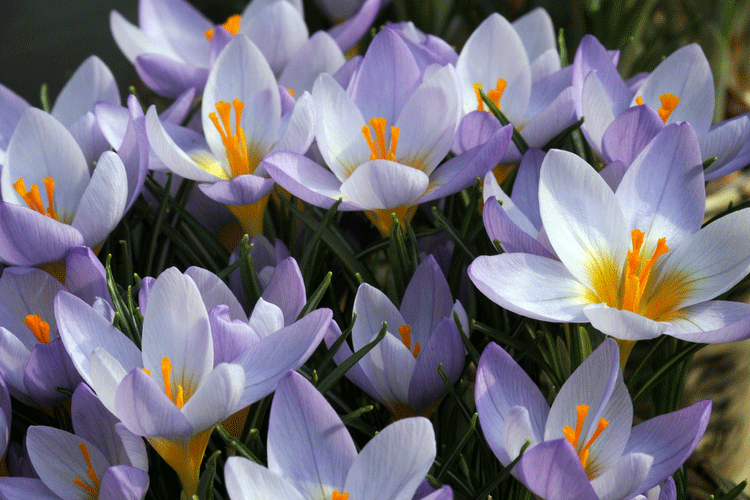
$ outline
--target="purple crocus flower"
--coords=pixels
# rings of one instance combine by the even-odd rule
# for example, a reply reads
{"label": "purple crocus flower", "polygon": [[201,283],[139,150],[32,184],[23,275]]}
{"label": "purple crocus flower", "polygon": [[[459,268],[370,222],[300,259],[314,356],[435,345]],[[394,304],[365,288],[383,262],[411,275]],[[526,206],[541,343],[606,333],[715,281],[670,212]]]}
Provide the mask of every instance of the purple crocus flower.
{"label": "purple crocus flower", "polygon": [[[268,468],[240,457],[230,457],[227,461],[225,471],[227,489],[231,500],[241,500],[259,498],[283,498],[291,500],[302,500],[308,498],[322,498],[335,500],[377,498],[385,500],[410,499],[431,466],[436,452],[434,432],[428,420],[421,417],[400,420],[384,428],[358,453],[352,439],[340,418],[321,394],[302,376],[292,372],[280,380],[271,406],[268,435]],[[439,490],[434,498],[452,498],[452,494],[445,495],[445,490]]]}
{"label": "purple crocus flower", "polygon": [[432,64],[437,64],[441,66],[448,64],[456,65],[458,55],[453,47],[442,39],[434,35],[424,33],[415,26],[410,20],[397,23],[386,22],[386,26],[402,37],[412,51],[419,68],[423,72],[426,68]]}
{"label": "purple crocus flower", "polygon": [[[463,371],[465,350],[452,313],[457,312],[465,332],[468,327],[468,320],[460,302],[453,302],[447,282],[434,258],[429,255],[419,266],[406,289],[400,310],[379,290],[365,283],[359,286],[353,309],[357,316],[352,331],[353,350],[358,350],[375,338],[381,329],[383,320],[387,322],[388,332],[384,339],[346,373],[349,378],[374,398],[387,406],[397,419],[417,415],[430,416],[447,390],[437,371],[439,363],[451,383],[455,382]],[[345,343],[338,351],[334,360],[340,363],[353,353]],[[326,342],[329,346],[341,333],[334,322],[326,337]]]}
{"label": "purple crocus flower", "polygon": [[293,194],[314,205],[328,208],[338,199],[343,199],[340,210],[363,210],[384,236],[388,234],[392,223],[390,214],[395,212],[401,221],[410,219],[419,203],[443,197],[465,188],[497,164],[509,142],[510,127],[497,131],[488,142],[454,158],[437,168],[450,149],[461,107],[455,71],[452,66],[432,67],[422,75],[410,49],[400,36],[385,27],[375,37],[346,90],[330,74],[319,75],[312,92],[316,119],[316,141],[322,157],[330,170],[299,154],[278,152],[264,159],[263,164],[273,179]]}
{"label": "purple crocus flower", "polygon": [[549,500],[586,499],[621,499],[644,494],[670,476],[691,454],[706,429],[711,409],[711,400],[705,400],[678,411],[656,417],[632,427],[633,407],[619,367],[617,342],[608,338],[573,373],[564,384],[550,407],[539,389],[518,364],[501,348],[493,343],[487,346],[479,361],[475,391],[477,410],[484,435],[493,451],[503,465],[507,465],[517,457],[526,441],[531,442],[512,472],[521,481],[537,496]]}
{"label": "purple crocus flower", "polygon": [[0,493],[5,499],[16,500],[32,498],[41,500],[115,498],[129,500],[139,500],[145,497],[149,483],[147,454],[143,440],[123,427],[111,413],[107,411],[98,399],[85,384],[81,384],[73,394],[71,412],[74,434],[55,428],[43,426],[32,426],[28,428],[26,442],[29,458],[38,477],[0,477]]}
{"label": "purple crocus flower", "polygon": [[[607,150],[605,134],[610,133],[610,142],[622,142],[622,132],[632,126],[630,133],[642,136],[653,134],[666,124],[685,121],[691,124],[697,134],[702,162],[715,156],[719,159],[706,170],[706,179],[710,180],[743,167],[750,161],[750,119],[747,114],[711,126],[714,110],[714,86],[710,67],[700,46],[693,44],[680,48],[660,63],[650,75],[638,81],[635,89],[622,80],[611,57],[597,39],[591,35],[585,35],[578,47],[573,66],[573,83],[576,94],[576,115],[586,117],[582,129],[593,150],[608,162],[624,159],[618,155],[618,147]],[[644,104],[656,112],[650,117],[641,116],[637,122],[631,119],[613,130],[609,129],[614,120],[631,107]]]}
{"label": "purple crocus flower", "polygon": [[550,244],[559,260],[526,253],[517,253],[478,257],[469,267],[469,275],[476,286],[494,302],[514,312],[546,321],[565,322],[589,322],[604,333],[625,341],[652,338],[665,334],[692,341],[715,343],[728,342],[746,338],[750,335],[750,304],[711,299],[730,289],[750,272],[750,209],[736,210],[701,229],[705,207],[705,190],[698,143],[690,124],[684,123],[669,125],[643,149],[622,178],[616,192],[581,158],[571,153],[555,150],[549,152],[542,163],[539,184],[540,216]]}

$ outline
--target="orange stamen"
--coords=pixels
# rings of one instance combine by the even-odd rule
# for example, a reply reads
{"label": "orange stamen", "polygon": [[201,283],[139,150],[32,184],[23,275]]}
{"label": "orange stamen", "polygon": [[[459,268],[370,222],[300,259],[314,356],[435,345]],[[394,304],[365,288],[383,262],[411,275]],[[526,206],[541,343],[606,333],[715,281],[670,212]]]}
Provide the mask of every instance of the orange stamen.
{"label": "orange stamen", "polygon": [[371,151],[370,160],[384,159],[396,161],[395,156],[400,130],[400,129],[391,125],[390,132],[391,132],[390,147],[386,150],[386,140],[385,136],[387,120],[382,117],[376,117],[368,121],[375,134],[375,142],[372,138],[370,127],[366,126],[362,126],[362,133]]}
{"label": "orange stamen", "polygon": [[47,209],[44,208],[41,198],[38,186],[35,184],[31,185],[31,190],[27,191],[24,180],[21,176],[13,185],[14,188],[31,209],[59,221],[59,219],[54,208],[54,189],[55,187],[54,180],[48,176],[43,179],[47,193],[48,205]]}
{"label": "orange stamen", "polygon": [[162,375],[164,383],[164,389],[167,396],[180,410],[184,404],[184,398],[183,387],[178,384],[177,387],[177,394],[175,398],[172,395],[171,374],[173,366],[169,357],[163,357],[161,365]]}
{"label": "orange stamen", "polygon": [[638,229],[634,229],[631,233],[633,248],[632,252],[628,250],[625,279],[625,286],[622,309],[637,313],[642,295],[648,280],[651,271],[657,259],[668,252],[669,248],[666,244],[666,238],[662,238],[658,240],[656,248],[651,258],[644,262],[640,255],[642,244],[643,246],[644,233]]}
{"label": "orange stamen", "polygon": [[[225,29],[232,35],[236,35],[239,31],[241,23],[241,15],[236,14],[229,17],[221,26]],[[204,34],[205,38],[209,41],[212,41],[215,32],[216,31],[212,28],[205,31]]]}
{"label": "orange stamen", "polygon": [[663,121],[665,123],[680,101],[679,97],[673,94],[669,93],[665,93],[660,96],[660,100],[661,106],[657,111],[659,115]]}
{"label": "orange stamen", "polygon": [[[504,79],[498,78],[495,88],[490,90],[486,93],[487,97],[500,109],[500,101],[506,87],[507,83]],[[481,83],[476,82],[473,86],[478,103],[477,110],[484,111],[484,103],[479,92],[482,87]]]}
{"label": "orange stamen", "polygon": [[577,413],[576,428],[575,432],[570,426],[563,426],[563,432],[565,437],[575,449],[577,447],[583,427],[585,419],[589,410],[589,405],[577,405],[576,408]]}
{"label": "orange stamen", "polygon": [[[215,104],[218,115],[215,112],[209,113],[209,117],[219,133],[226,151],[228,161],[233,177],[236,177],[240,175],[252,173],[249,160],[246,138],[244,130],[240,124],[242,111],[245,103],[238,99],[234,99],[231,105],[225,101],[220,101]],[[235,113],[235,123],[236,135],[232,134],[230,117],[233,106]]]}
{"label": "orange stamen", "polygon": [[289,88],[285,89],[287,90],[289,94],[293,97],[295,96],[295,91],[293,89]]}
{"label": "orange stamen", "polygon": [[331,500],[348,500],[349,496],[348,492],[341,493],[337,490],[334,490],[331,496]]}
{"label": "orange stamen", "polygon": [[90,459],[89,452],[85,443],[80,443],[79,448],[88,467],[87,474],[93,486],[86,483],[82,480],[80,476],[76,477],[72,482],[90,494],[93,498],[97,498],[99,494],[100,482],[94,470]]}
{"label": "orange stamen", "polygon": [[142,369],[147,375],[151,376],[151,371],[145,368],[142,368]]}
{"label": "orange stamen", "polygon": [[636,104],[641,105],[645,104],[644,103],[642,97],[643,96],[637,96],[635,99]]}
{"label": "orange stamen", "polygon": [[39,343],[49,343],[49,332],[50,328],[48,323],[42,320],[40,316],[30,314],[25,317],[24,322],[31,331]]}
{"label": "orange stamen", "polygon": [[585,470],[589,455],[589,449],[595,440],[600,436],[604,429],[608,426],[609,422],[605,418],[600,418],[596,429],[589,441],[585,444],[583,448],[579,454],[579,458]]}
{"label": "orange stamen", "polygon": [[[411,349],[411,330],[409,325],[401,325],[398,329],[402,341],[407,348]],[[412,354],[416,358],[421,349],[419,342],[415,342]]]}

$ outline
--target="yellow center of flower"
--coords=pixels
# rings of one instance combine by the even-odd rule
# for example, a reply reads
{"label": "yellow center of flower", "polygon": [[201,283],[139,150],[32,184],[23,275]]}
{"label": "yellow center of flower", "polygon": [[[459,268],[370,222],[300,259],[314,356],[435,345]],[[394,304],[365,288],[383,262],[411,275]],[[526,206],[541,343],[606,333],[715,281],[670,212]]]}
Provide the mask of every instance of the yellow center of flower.
{"label": "yellow center of flower", "polygon": [[331,500],[348,500],[349,496],[348,492],[341,493],[337,490],[334,490],[331,496]]}
{"label": "yellow center of flower", "polygon": [[[244,107],[244,102],[238,99],[234,99],[231,104],[225,101],[220,101],[215,104],[217,112],[210,112],[209,118],[220,134],[225,150],[232,177],[253,173],[263,156],[255,145],[248,146],[244,130],[240,124],[242,111]],[[231,112],[233,108],[235,113],[235,127],[236,133],[232,133],[231,120]],[[202,167],[208,169],[206,165]]]}
{"label": "yellow center of flower", "polygon": [[[486,93],[487,97],[500,109],[500,101],[506,87],[507,83],[504,79],[498,78],[495,88],[490,90]],[[477,110],[484,111],[484,104],[479,91],[482,87],[482,84],[477,82],[473,86],[478,103]]]}
{"label": "yellow center of flower", "polygon": [[415,358],[416,358],[420,351],[421,347],[419,342],[415,342],[413,351],[411,345],[411,330],[409,325],[400,325],[398,329],[401,339],[404,344],[412,353]]}
{"label": "yellow center of flower", "polygon": [[583,446],[579,446],[581,434],[589,409],[589,405],[576,405],[577,415],[576,426],[575,430],[569,426],[564,426],[563,431],[564,435],[567,440],[576,450],[580,461],[590,480],[595,472],[592,467],[587,467],[589,455],[589,448],[605,429],[609,423],[606,419],[600,418],[595,431],[592,436]]}
{"label": "yellow center of flower", "polygon": [[[371,151],[370,160],[385,159],[395,161],[395,153],[399,137],[400,129],[394,126],[390,126],[390,146],[387,148],[386,133],[386,126],[387,122],[386,118],[380,117],[369,119],[369,126],[362,126],[362,133]],[[370,126],[375,135],[375,141],[373,141]]]}
{"label": "yellow center of flower", "polygon": [[13,185],[14,188],[27,204],[29,208],[59,221],[57,214],[54,208],[54,194],[55,184],[53,179],[48,176],[43,179],[46,190],[48,204],[46,210],[42,202],[38,186],[35,184],[31,185],[31,190],[27,192],[23,177],[19,178]]}
{"label": "yellow center of flower", "polygon": [[24,322],[31,331],[39,343],[49,343],[49,334],[50,328],[48,323],[42,320],[40,316],[30,314],[25,317]]}
{"label": "yellow center of flower", "polygon": [[[231,35],[235,35],[239,32],[241,21],[241,15],[236,14],[229,17],[221,26],[228,31]],[[213,38],[215,30],[212,28],[205,31],[204,34],[205,38],[210,42]]]}
{"label": "yellow center of flower", "polygon": [[81,442],[79,446],[80,451],[88,467],[87,471],[87,475],[90,481],[91,482],[86,482],[79,476],[74,479],[73,482],[87,493],[90,500],[98,498],[99,494],[100,482],[94,470],[90,459],[89,452],[85,443]]}
{"label": "yellow center of flower", "polygon": [[[669,93],[665,93],[660,96],[660,100],[661,106],[657,111],[664,123],[666,123],[669,117],[679,103],[680,102],[680,98],[673,94]],[[637,96],[635,100],[638,105],[642,105],[644,104],[643,100],[641,96]]]}

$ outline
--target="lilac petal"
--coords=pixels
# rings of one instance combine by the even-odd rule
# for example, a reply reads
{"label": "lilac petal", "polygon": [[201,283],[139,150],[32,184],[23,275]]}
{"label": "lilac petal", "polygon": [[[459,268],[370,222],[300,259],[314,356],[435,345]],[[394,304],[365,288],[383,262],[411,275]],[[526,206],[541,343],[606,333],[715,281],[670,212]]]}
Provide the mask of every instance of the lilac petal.
{"label": "lilac petal", "polygon": [[194,7],[188,1],[174,0],[147,0],[139,4],[139,22],[144,31],[158,39],[174,49],[179,58],[189,63],[197,65],[204,65],[207,59],[208,47],[203,33],[212,27],[210,22]]}
{"label": "lilac petal", "polygon": [[261,337],[244,321],[231,318],[228,306],[222,304],[212,308],[209,312],[209,318],[212,334],[214,350],[214,365],[223,362],[231,362],[254,344],[260,341]]}
{"label": "lilac petal", "polygon": [[676,492],[676,486],[673,477],[670,476],[661,486],[661,490],[659,494],[658,500],[676,500],[677,495]]}
{"label": "lilac petal", "polygon": [[705,210],[705,188],[699,146],[693,129],[686,122],[665,127],[641,152],[632,163],[618,187],[616,194],[624,213],[626,227],[632,229],[638,228],[645,233],[644,243],[647,248],[655,247],[657,239],[666,237],[668,245],[676,243],[686,236],[695,233],[700,229]]}
{"label": "lilac petal", "polygon": [[225,469],[225,478],[227,490],[232,500],[254,500],[260,498],[283,498],[289,500],[306,500],[304,496],[286,480],[262,466],[244,458],[235,456],[227,458]]}
{"label": "lilac petal", "polygon": [[100,297],[107,301],[111,301],[106,281],[106,272],[102,264],[91,249],[83,246],[71,248],[66,258],[66,269],[65,286],[68,291],[81,298],[89,304],[93,304],[96,299]]}
{"label": "lilac petal", "polygon": [[26,108],[30,106],[24,99],[6,87],[0,84],[0,113],[0,152],[6,150],[17,124]]}
{"label": "lilac petal", "polygon": [[710,400],[704,400],[677,411],[655,417],[636,426],[632,429],[625,453],[635,452],[648,454],[655,458],[648,475],[636,493],[641,493],[662,482],[666,477],[671,475],[688,457],[692,453],[706,429],[712,405]]}
{"label": "lilac petal", "polygon": [[100,101],[105,101],[120,104],[120,98],[115,79],[110,70],[101,59],[94,55],[86,59],[78,68],[67,82],[56,99],[50,113],[68,128],[85,113],[93,111],[95,104]]}
{"label": "lilac petal", "polygon": [[541,148],[549,142],[558,134],[575,121],[574,96],[574,89],[570,85],[557,94],[555,94],[555,99],[546,107],[531,116],[521,132],[521,134],[529,146]]}
{"label": "lilac petal", "polygon": [[591,480],[591,484],[598,496],[600,500],[616,500],[624,498],[630,498],[636,490],[640,490],[644,480],[647,476],[654,460],[652,456],[644,453],[630,453],[622,455],[619,459],[613,466],[597,477]]}
{"label": "lilac petal", "polygon": [[142,500],[145,496],[147,492],[149,484],[149,477],[147,472],[131,466],[125,465],[116,465],[108,468],[101,479],[98,500]]}
{"label": "lilac petal", "polygon": [[214,200],[227,205],[248,205],[257,202],[270,192],[273,187],[274,183],[273,179],[266,178],[251,174],[247,174],[238,176],[231,180],[221,180],[212,184],[198,184],[201,191]]}
{"label": "lilac petal", "polygon": [[492,256],[481,256],[474,260],[468,269],[469,276],[476,287],[491,300],[505,308],[526,316],[547,321],[562,322],[577,322],[584,321],[583,308],[588,302],[585,297],[586,289],[570,273],[560,261],[528,254],[515,253]]}
{"label": "lilac petal", "polygon": [[424,346],[441,320],[446,317],[452,320],[452,312],[453,303],[449,287],[444,275],[433,256],[429,254],[417,268],[404,293],[400,310],[405,321],[411,328],[412,342],[419,342]]}
{"label": "lilac petal", "polygon": [[401,314],[384,293],[368,284],[364,283],[359,286],[352,311],[357,314],[352,331],[352,344],[356,352],[375,338],[381,329],[383,321],[387,322],[389,331],[397,331],[398,328],[406,323]]}
{"label": "lilac petal", "polygon": [[303,91],[311,91],[314,83],[320,73],[334,74],[346,61],[342,51],[331,36],[324,31],[319,31],[313,34],[310,38],[291,59],[285,67],[278,80],[279,84],[301,96]]}
{"label": "lilac petal", "polygon": [[337,44],[342,51],[348,51],[367,31],[373,22],[381,6],[381,0],[365,0],[355,15],[338,24],[329,30],[330,35],[334,38]]}
{"label": "lilac petal", "polygon": [[0,480],[0,493],[6,500],[27,500],[30,498],[37,500],[58,500],[61,498],[47,487],[40,479],[28,477],[2,477]]}
{"label": "lilac petal", "polygon": [[276,1],[267,5],[254,15],[248,17],[247,12],[243,13],[240,34],[245,34],[255,43],[269,64],[271,69],[275,75],[279,75],[295,53],[299,50],[308,39],[309,33],[301,12],[288,2],[284,1]]}
{"label": "lilac petal", "polygon": [[0,296],[2,300],[0,304],[0,325],[13,332],[29,350],[39,342],[24,322],[26,316],[30,314],[39,315],[50,327],[50,339],[57,338],[57,326],[54,316],[53,301],[55,294],[64,287],[59,281],[44,271],[35,268],[19,267],[12,267],[5,269],[0,280]]}
{"label": "lilac petal", "polygon": [[[314,139],[314,109],[311,95],[307,92],[303,92],[293,104],[293,109],[285,114],[282,119],[279,129],[279,133],[280,137],[271,151],[284,151],[302,154],[306,153]],[[262,169],[262,163],[256,171],[256,175],[261,175]]]}
{"label": "lilac petal", "polygon": [[409,406],[418,413],[437,400],[448,391],[438,372],[437,367],[442,363],[442,369],[451,383],[455,383],[463,371],[465,358],[465,348],[453,318],[445,317],[436,327],[429,338],[421,344],[421,349],[416,359],[416,364],[409,384],[408,397]]}
{"label": "lilac petal", "polygon": [[74,390],[77,385],[83,381],[72,362],[60,339],[56,339],[49,343],[39,343],[32,349],[24,371],[24,384],[27,394],[38,403],[45,406],[50,406],[68,399],[68,395],[56,389],[61,388],[70,391]]}
{"label": "lilac petal", "polygon": [[557,49],[555,33],[552,20],[547,11],[542,8],[537,8],[515,20],[512,24],[513,27],[520,37],[530,61],[534,61],[539,56],[550,49]]}
{"label": "lilac petal", "polygon": [[[375,400],[385,404],[385,403],[378,393],[377,389],[372,385],[359,363],[357,363],[350,368],[346,373],[346,377]],[[324,340],[328,349],[330,349],[333,343],[342,333],[337,323],[333,321],[329,324],[329,328],[325,335]],[[353,355],[348,343],[344,342],[333,357],[335,363],[339,365]]]}
{"label": "lilac petal", "polygon": [[25,404],[33,405],[33,401],[26,395],[26,390],[23,381],[23,376],[25,367],[30,354],[29,349],[14,335],[4,327],[0,327],[0,374],[7,385],[11,395]]}
{"label": "lilac petal", "polygon": [[360,452],[350,470],[346,480],[345,489],[354,498],[374,498],[398,500],[409,500],[431,466],[436,453],[434,432],[429,421],[421,416],[399,420],[389,425],[374,437]]}
{"label": "lilac petal", "polygon": [[599,500],[585,473],[576,452],[564,438],[551,441],[546,441],[526,451],[515,469],[517,476],[535,495],[548,500]]}
{"label": "lilac petal", "polygon": [[152,288],[156,280],[152,277],[148,276],[142,279],[139,291],[139,307],[141,312],[145,312],[147,305],[148,296],[149,296]]}
{"label": "lilac petal", "polygon": [[292,257],[288,257],[280,262],[275,268],[268,284],[263,291],[261,298],[279,307],[283,313],[284,317],[284,324],[288,326],[295,321],[305,304],[306,300],[305,285],[297,262]]}
{"label": "lilac petal", "polygon": [[117,389],[115,396],[116,414],[127,428],[135,434],[147,437],[182,438],[191,436],[195,431],[187,418],[166,395],[161,385],[141,369],[135,369],[125,376]]}
{"label": "lilac petal", "polygon": [[390,209],[405,205],[413,205],[415,201],[428,187],[429,179],[423,172],[412,167],[388,160],[370,160],[359,166],[346,181],[341,184],[341,192],[349,201],[367,209]]}
{"label": "lilac petal", "polygon": [[68,128],[71,134],[79,145],[90,171],[93,170],[95,163],[100,155],[104,152],[110,149],[109,143],[99,128],[95,115],[92,111],[88,111],[72,124]]}
{"label": "lilac petal", "polygon": [[333,174],[308,158],[294,153],[272,153],[263,160],[263,166],[269,174],[276,182],[294,195],[311,204],[324,208],[329,208],[335,201],[343,196],[340,191],[341,183]]}
{"label": "lilac petal", "polygon": [[269,470],[282,476],[289,481],[307,498],[329,498],[334,490],[343,491],[347,474],[357,456],[357,451],[351,436],[339,417],[320,392],[300,375],[290,372],[279,381],[271,408],[267,445]]}
{"label": "lilac petal", "polygon": [[128,99],[129,106],[134,109],[131,113],[122,142],[118,150],[118,154],[122,160],[128,179],[128,200],[125,211],[129,210],[142,190],[149,168],[155,163],[160,161],[152,152],[148,141],[142,109],[135,96],[130,95]]}
{"label": "lilac petal", "polygon": [[279,307],[271,303],[266,301],[261,296],[258,300],[252,312],[249,322],[249,326],[253,328],[260,338],[264,338],[284,327],[284,321],[283,314]]}
{"label": "lilac petal", "polygon": [[587,305],[583,311],[586,318],[595,328],[615,338],[623,340],[642,340],[656,338],[667,330],[668,324],[650,319],[636,313],[607,306],[603,303]]}
{"label": "lilac petal", "polygon": [[138,55],[135,59],[134,64],[139,76],[148,87],[160,95],[171,98],[176,98],[188,88],[195,88],[202,91],[208,76],[208,70],[203,67],[199,67],[158,54],[152,53]]}
{"label": "lilac petal", "polygon": [[647,144],[664,128],[664,124],[656,112],[651,106],[633,106],[622,113],[607,127],[602,137],[602,151],[607,162],[618,160],[629,166]]}
{"label": "lilac petal", "polygon": [[519,166],[513,186],[513,190],[511,198],[514,202],[536,227],[541,227],[542,223],[539,213],[539,203],[538,196],[541,165],[546,155],[544,151],[534,148],[530,148],[524,155]]}
{"label": "lilac petal", "polygon": [[419,82],[421,75],[413,55],[404,41],[393,31],[386,29],[380,31],[370,44],[361,65],[348,90],[352,100],[361,111],[365,120],[376,117],[386,118],[387,122],[394,123]]}
{"label": "lilac petal", "polygon": [[187,419],[195,432],[211,428],[218,422],[222,421],[241,408],[238,403],[244,389],[244,370],[239,365],[228,363],[220,363],[206,376],[201,385],[193,395],[185,403],[181,410],[183,414]]}
{"label": "lilac petal", "polygon": [[[118,12],[113,10],[110,14],[110,28],[115,42],[128,60],[133,63],[138,55],[144,53],[160,53],[173,59],[180,60],[180,57],[164,39],[160,40],[151,34],[160,29],[145,31],[134,25],[127,20]],[[159,23],[158,18],[150,14],[144,15],[141,20],[141,25],[145,26],[144,21],[154,23]]]}
{"label": "lilac petal", "polygon": [[628,168],[626,164],[621,161],[617,160],[605,166],[599,173],[614,193],[618,187]]}
{"label": "lilac petal", "polygon": [[328,309],[319,309],[312,312],[293,324],[263,339],[233,362],[245,368],[245,391],[237,407],[246,406],[264,397],[274,390],[279,379],[290,370],[295,370],[305,362],[319,344],[332,318],[332,312]]}
{"label": "lilac petal", "polygon": [[585,118],[581,128],[587,141],[598,157],[603,156],[601,143],[604,133],[617,116],[612,108],[613,104],[607,95],[606,90],[597,72],[591,71],[582,83],[580,103],[577,102],[576,116]]}
{"label": "lilac petal", "polygon": [[710,130],[698,138],[701,150],[701,156],[704,161],[716,155],[717,160],[704,171],[707,181],[727,174],[745,166],[750,162],[750,148],[747,143],[750,136],[750,119],[747,114],[713,125]]}
{"label": "lilac petal", "polygon": [[665,333],[691,342],[722,343],[744,340],[750,336],[750,305],[740,302],[729,302],[712,300],[681,309],[677,317],[671,321]]}
{"label": "lilac petal", "polygon": [[[493,195],[485,203],[483,210],[483,220],[487,233],[491,240],[498,240],[505,252],[510,253],[518,252],[532,254],[548,258],[554,258],[550,252],[529,233],[512,220],[506,209],[514,203],[508,200],[502,207]],[[533,229],[533,225],[526,219],[524,226]],[[517,218],[524,214],[516,213]],[[533,232],[538,234],[538,230]]]}
{"label": "lilac petal", "polygon": [[407,404],[409,400],[409,389],[416,363],[411,346],[407,347],[401,339],[393,334],[387,334],[383,340],[376,346],[360,361],[360,366],[387,405],[399,403]]}
{"label": "lilac petal", "polygon": [[160,120],[177,125],[181,124],[189,112],[195,98],[196,92],[196,88],[190,88],[181,93],[170,106],[160,114]]}
{"label": "lilac petal", "polygon": [[386,22],[386,27],[395,31],[407,44],[412,52],[421,71],[423,71],[432,64],[437,64],[440,66],[444,66],[448,64],[455,66],[458,56],[454,48],[442,39],[437,36],[425,33],[420,30],[410,21],[397,22],[399,23]]}
{"label": "lilac petal", "polygon": [[528,409],[522,406],[512,406],[505,416],[502,427],[502,442],[505,450],[503,450],[507,457],[515,459],[520,453],[528,440],[530,449],[538,444],[538,434],[535,432]]}
{"label": "lilac petal", "polygon": [[247,317],[242,306],[226,284],[215,274],[205,269],[193,266],[186,270],[184,274],[192,279],[197,287],[207,311],[209,311],[218,305],[225,304],[228,306],[229,314],[232,319],[239,319],[246,322]]}
{"label": "lilac petal", "polygon": [[436,491],[430,494],[423,496],[418,496],[420,490],[418,490],[414,497],[414,500],[453,500],[453,493],[451,487],[445,484],[443,487]]}
{"label": "lilac petal", "polygon": [[458,155],[470,150],[487,142],[492,135],[503,126],[492,114],[485,111],[473,110],[467,114],[460,120],[451,148],[454,153]]}
{"label": "lilac petal", "polygon": [[542,442],[545,424],[549,410],[549,406],[538,387],[516,362],[497,344],[491,343],[484,349],[478,365],[475,392],[476,406],[483,432],[492,450],[503,465],[509,464],[515,457],[508,456],[503,432],[505,419],[513,407],[519,406],[528,409],[532,429],[536,442]]}
{"label": "lilac petal", "polygon": [[[596,71],[596,77],[605,93],[609,105],[607,106],[617,116],[628,107],[633,95],[625,84],[616,67],[617,62],[613,62],[612,56],[593,35],[586,35],[582,39],[576,51],[573,66],[573,74],[572,83],[579,94],[584,88],[584,82],[592,71]],[[577,106],[577,117],[586,116],[586,121],[581,129],[587,128],[585,123],[589,122],[589,114],[582,112],[581,108]]]}

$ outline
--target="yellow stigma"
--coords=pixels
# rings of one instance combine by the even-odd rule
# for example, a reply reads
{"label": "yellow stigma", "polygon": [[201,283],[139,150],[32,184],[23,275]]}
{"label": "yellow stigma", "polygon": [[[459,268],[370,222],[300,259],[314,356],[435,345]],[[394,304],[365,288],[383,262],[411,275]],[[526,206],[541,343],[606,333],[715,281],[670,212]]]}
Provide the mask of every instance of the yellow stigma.
{"label": "yellow stigma", "polygon": [[[229,17],[221,26],[228,31],[231,35],[235,35],[239,32],[241,21],[241,15],[236,14]],[[204,34],[205,38],[209,41],[212,41],[214,34],[215,30],[212,28],[205,31]]]}
{"label": "yellow stigma", "polygon": [[[507,83],[504,79],[498,78],[495,88],[490,90],[486,93],[487,97],[501,110],[500,101],[506,87]],[[482,84],[477,82],[473,86],[478,103],[477,110],[484,111],[484,104],[479,91],[482,87]]]}
{"label": "yellow stigma", "polygon": [[180,409],[181,409],[184,404],[184,394],[182,385],[177,385],[177,393],[174,397],[173,394],[171,380],[172,365],[169,357],[163,357],[161,363],[161,367],[165,393],[170,400]]}
{"label": "yellow stigma", "polygon": [[639,313],[641,298],[649,278],[650,273],[657,259],[668,252],[669,248],[666,244],[666,238],[662,238],[658,240],[656,248],[651,258],[644,262],[640,255],[641,248],[643,244],[644,232],[634,228],[631,232],[633,251],[628,251],[627,258],[622,309],[637,313]]}
{"label": "yellow stigma", "polygon": [[13,185],[14,188],[27,204],[29,208],[59,221],[57,214],[54,208],[54,192],[55,184],[53,179],[48,176],[43,179],[47,194],[48,206],[45,210],[42,202],[38,186],[35,184],[31,185],[31,190],[27,192],[23,177],[19,178]]}
{"label": "yellow stigma", "polygon": [[[666,123],[671,114],[679,103],[680,102],[680,98],[673,94],[669,93],[664,93],[659,97],[661,106],[657,111],[658,114],[664,123]],[[635,100],[636,104],[643,106],[644,102],[641,96],[637,96]]]}
{"label": "yellow stigma", "polygon": [[[411,330],[409,325],[400,325],[398,329],[402,341],[407,348],[411,350]],[[416,342],[412,351],[413,356],[416,358],[421,349],[420,343]]]}
{"label": "yellow stigma", "polygon": [[577,413],[576,428],[574,431],[571,426],[564,426],[563,431],[564,435],[567,440],[576,450],[580,461],[590,479],[594,472],[587,469],[589,454],[589,448],[605,429],[609,423],[606,419],[600,418],[597,427],[592,436],[579,450],[579,442],[584,423],[589,410],[589,405],[577,405],[576,408]]}
{"label": "yellow stigma", "polygon": [[[245,132],[240,124],[242,111],[244,107],[244,102],[238,99],[234,99],[231,104],[225,101],[220,101],[215,104],[217,112],[210,112],[209,117],[219,133],[226,151],[227,159],[233,178],[241,175],[253,173],[262,157],[255,147],[248,148]],[[235,135],[231,129],[231,112],[233,108],[235,113]]]}
{"label": "yellow stigma", "polygon": [[395,154],[397,146],[400,129],[394,126],[390,128],[391,135],[390,142],[390,147],[386,150],[386,126],[387,122],[386,118],[380,117],[369,119],[369,123],[375,133],[376,143],[372,139],[370,127],[366,126],[362,126],[362,133],[371,151],[370,160],[384,159],[396,161]]}
{"label": "yellow stigma", "polygon": [[348,500],[349,496],[348,492],[341,493],[337,490],[334,490],[331,496],[331,500]]}
{"label": "yellow stigma", "polygon": [[38,342],[43,343],[50,343],[49,334],[50,328],[48,323],[42,320],[40,316],[30,314],[25,317],[24,322],[34,335]]}
{"label": "yellow stigma", "polygon": [[90,484],[83,481],[80,476],[76,477],[72,482],[88,493],[90,499],[96,499],[99,495],[100,482],[94,470],[90,459],[89,452],[85,443],[79,443],[79,449],[88,467],[87,471],[87,475],[90,481]]}

